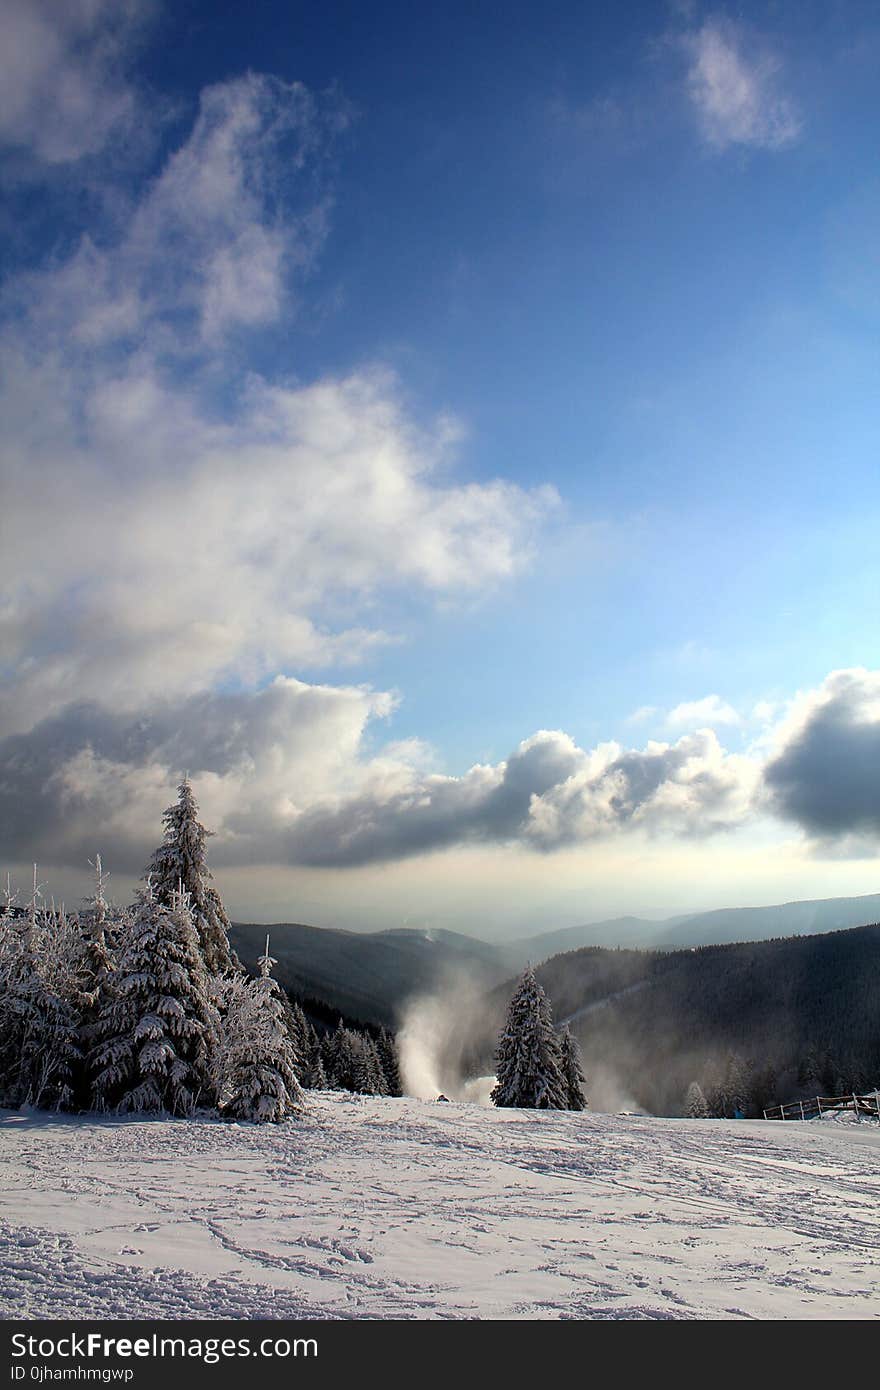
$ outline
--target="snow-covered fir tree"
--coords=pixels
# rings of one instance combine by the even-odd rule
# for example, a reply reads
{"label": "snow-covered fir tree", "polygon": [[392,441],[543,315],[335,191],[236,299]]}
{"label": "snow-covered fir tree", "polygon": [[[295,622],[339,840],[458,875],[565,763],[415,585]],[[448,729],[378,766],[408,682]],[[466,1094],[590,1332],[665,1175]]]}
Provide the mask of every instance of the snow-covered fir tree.
{"label": "snow-covered fir tree", "polygon": [[301,1056],[300,1082],[305,1088],[322,1090],[327,1088],[328,1084],[324,1067],[320,1040],[313,1024],[303,1016],[305,1022],[304,1041]]}
{"label": "snow-covered fir tree", "polygon": [[145,877],[151,881],[153,894],[158,901],[169,906],[180,885],[187,892],[206,967],[214,975],[242,967],[229,943],[229,920],[219,895],[211,885],[212,876],[207,866],[206,843],[211,833],[198,820],[198,808],[189,779],[185,776],[178,788],[178,800],[163,813],[165,836],[164,843],[155,850]]}
{"label": "snow-covered fir tree", "polygon": [[381,1058],[380,1050],[374,1038],[368,1033],[346,1027],[341,1017],[334,1031],[325,1036],[321,1050],[326,1079],[324,1084],[331,1089],[341,1089],[363,1094],[389,1095],[388,1083]]}
{"label": "snow-covered fir tree", "polygon": [[54,905],[42,912],[37,921],[36,953],[38,970],[40,1021],[23,1053],[23,1060],[28,1076],[28,1101],[33,1105],[49,1109],[70,1109],[83,1099],[81,1020],[88,982],[86,943],[77,915],[66,913],[63,905],[56,911]]}
{"label": "snow-covered fir tree", "polygon": [[0,1094],[5,1104],[17,1106],[24,1104],[47,1109],[71,1108],[75,1104],[77,1076],[81,1056],[78,1040],[78,987],[84,948],[77,920],[41,902],[43,885],[38,884],[35,864],[32,893],[24,916],[15,916],[9,884],[0,930]]}
{"label": "snow-covered fir tree", "polygon": [[333,1037],[332,1069],[328,1074],[331,1086],[335,1089],[342,1089],[354,1092],[358,1089],[356,1076],[358,1059],[357,1039],[354,1031],[344,1026],[341,1020]]}
{"label": "snow-covered fir tree", "polygon": [[90,1057],[93,1102],[95,1109],[190,1115],[198,1105],[212,1105],[212,1054],[217,1044],[219,1023],[187,893],[178,889],[169,905],[156,898],[149,882],[123,926],[115,972],[107,979],[95,1026],[95,1040]]}
{"label": "snow-covered fir tree", "polygon": [[751,1063],[738,1053],[731,1052],[728,1057],[725,1078],[725,1093],[728,1110],[731,1116],[744,1117],[751,1113],[751,1096],[753,1084]]}
{"label": "snow-covered fir tree", "polygon": [[387,1084],[375,1040],[367,1034],[356,1034],[354,1044],[353,1090],[361,1094],[387,1095]]}
{"label": "snow-covered fir tree", "polygon": [[329,1089],[329,1085],[324,1068],[323,1061],[320,1049],[314,1055],[310,1067],[308,1075],[308,1085],[310,1089],[317,1090],[325,1090]]}
{"label": "snow-covered fir tree", "polygon": [[387,1088],[387,1095],[394,1097],[402,1096],[402,1087],[396,1043],[393,1037],[383,1028],[380,1033],[377,1046]]}
{"label": "snow-covered fir tree", "polygon": [[15,897],[7,875],[6,898],[0,922],[0,1064],[0,1103],[14,1108],[23,1103],[27,1082],[23,1069],[23,1056],[30,1036],[39,1027],[41,989],[37,961],[35,924],[30,916],[19,915],[15,905]]}
{"label": "snow-covered fir tree", "polygon": [[694,1081],[689,1085],[685,1101],[685,1115],[690,1118],[707,1118],[710,1112],[706,1098],[701,1087],[698,1082]]}
{"label": "snow-covered fir tree", "polygon": [[300,1112],[304,1106],[304,1098],[297,1075],[299,1061],[288,1025],[288,1013],[278,985],[271,975],[271,968],[275,963],[269,955],[267,938],[266,952],[259,960],[260,975],[253,980],[234,975],[227,983],[225,1018],[222,1023],[219,1107],[223,1115],[231,1119],[251,1121],[257,1123],[280,1122]]}
{"label": "snow-covered fir tree", "polygon": [[323,1061],[328,1087],[332,1089],[346,1089],[339,1077],[345,1069],[347,1047],[346,1030],[341,1016],[334,1031],[325,1034],[322,1043],[322,1051]]}
{"label": "snow-covered fir tree", "polygon": [[560,1065],[567,1098],[567,1109],[581,1111],[587,1109],[587,1100],[584,1093],[585,1079],[579,1045],[566,1024],[562,1032],[560,1046]]}
{"label": "snow-covered fir tree", "polygon": [[505,1025],[500,1036],[495,1060],[496,1084],[491,1093],[491,1099],[496,1106],[506,1107],[568,1109],[567,1092],[561,1069],[560,1047],[552,1022],[550,1007],[545,993],[530,966],[523,973],[510,1004]]}

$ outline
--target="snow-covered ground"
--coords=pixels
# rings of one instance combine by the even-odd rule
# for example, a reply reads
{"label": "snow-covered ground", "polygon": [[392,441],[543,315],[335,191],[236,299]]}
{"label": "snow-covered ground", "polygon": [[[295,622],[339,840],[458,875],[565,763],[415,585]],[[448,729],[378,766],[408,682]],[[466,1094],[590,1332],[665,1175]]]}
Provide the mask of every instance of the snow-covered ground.
{"label": "snow-covered ground", "polygon": [[240,1126],[211,1121],[119,1121],[0,1113],[0,1312],[8,1317],[748,1318],[880,1318],[880,1126],[665,1120],[636,1116],[492,1110],[469,1104],[380,1099],[324,1093],[312,1099],[308,1118],[282,1126]]}

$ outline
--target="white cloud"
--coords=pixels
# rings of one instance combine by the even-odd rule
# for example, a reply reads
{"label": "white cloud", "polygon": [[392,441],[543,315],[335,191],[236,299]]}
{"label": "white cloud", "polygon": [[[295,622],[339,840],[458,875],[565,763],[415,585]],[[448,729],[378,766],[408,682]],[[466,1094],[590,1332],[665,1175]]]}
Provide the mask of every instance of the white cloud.
{"label": "white cloud", "polygon": [[142,865],[182,769],[193,777],[206,821],[217,831],[211,855],[217,865],[258,864],[340,867],[389,862],[466,844],[513,845],[547,852],[635,831],[670,836],[703,836],[739,825],[747,818],[759,765],[725,751],[710,731],[632,751],[611,742],[585,751],[562,731],[542,731],[524,740],[503,763],[473,766],[458,777],[432,771],[432,752],[416,739],[375,747],[375,728],[395,710],[394,697],[359,686],[320,686],[280,677],[258,693],[194,695],[184,700],[155,701],[141,710],[115,714],[95,704],[70,706],[29,732],[0,742],[0,774],[7,792],[2,838],[8,852],[26,857],[33,837],[40,839],[40,856],[54,863],[80,863],[97,847],[125,871]]}
{"label": "white cloud", "polygon": [[699,700],[681,703],[671,710],[666,717],[666,723],[669,728],[712,728],[720,725],[735,726],[741,724],[741,716],[731,705],[716,694],[712,694]]}
{"label": "white cloud", "polygon": [[658,712],[657,707],[652,705],[644,705],[639,707],[628,716],[627,715],[626,724],[635,724],[647,722],[655,716]]}
{"label": "white cloud", "polygon": [[[88,427],[78,448],[70,443],[77,429],[56,396],[43,416],[38,385],[31,376],[27,407],[38,412],[17,439],[7,514],[7,606],[1,618],[12,684],[3,705],[8,727],[22,727],[73,699],[96,698],[127,708],[151,695],[192,693],[220,678],[256,683],[279,671],[360,659],[370,646],[388,639],[379,627],[328,627],[323,617],[337,605],[357,613],[376,592],[405,585],[433,593],[480,589],[514,573],[527,559],[530,534],[554,498],[546,489],[530,494],[502,481],[483,485],[438,483],[430,475],[444,448],[445,431],[420,433],[406,420],[391,379],[379,373],[289,389],[255,381],[233,424],[218,425],[201,414],[192,398],[134,370],[121,380],[94,386],[80,405]],[[51,546],[34,546],[46,525],[46,497],[52,495]],[[45,392],[60,370],[47,367]]]}
{"label": "white cloud", "polygon": [[139,29],[154,7],[148,0],[5,0],[3,7],[3,41],[0,47],[0,143],[24,150],[46,165],[62,165],[102,151],[112,137],[130,133],[139,110],[135,94],[125,75],[126,64]]}
{"label": "white cloud", "polygon": [[341,101],[318,102],[302,84],[251,73],[203,90],[192,131],[114,227],[100,226],[100,242],[87,233],[69,260],[47,272],[22,276],[7,292],[45,342],[64,345],[73,337],[81,351],[148,352],[160,359],[217,352],[232,331],[264,327],[293,312],[294,277],[307,273],[326,238],[330,196],[321,179],[322,160],[348,116]]}
{"label": "white cloud", "polygon": [[801,132],[801,122],[793,102],[780,89],[780,63],[766,50],[750,42],[746,31],[725,20],[712,19],[684,38],[683,43],[689,60],[687,91],[696,112],[701,132],[707,143],[720,150],[733,144],[776,150],[792,144]]}
{"label": "white cloud", "polygon": [[[194,128],[110,238],[83,241],[66,263],[22,276],[6,290],[7,322],[0,336],[7,596],[0,618],[8,679],[1,707],[6,729],[25,729],[73,700],[98,699],[113,709],[141,707],[150,698],[187,696],[220,680],[254,686],[281,672],[360,660],[372,646],[391,640],[374,618],[377,597],[395,588],[437,595],[479,590],[511,575],[529,560],[532,535],[556,496],[548,487],[529,492],[503,481],[457,484],[448,473],[457,432],[445,417],[421,429],[409,419],[393,376],[375,368],[309,383],[240,376],[224,341],[232,329],[266,324],[281,310],[293,270],[308,264],[322,238],[327,203],[310,172],[300,197],[296,176],[323,156],[330,130],[346,118],[338,107],[321,111],[304,88],[251,74],[204,92]],[[282,159],[287,198],[278,195]]]}
{"label": "white cloud", "polygon": [[141,709],[115,713],[96,704],[69,705],[28,732],[0,740],[0,777],[6,792],[0,811],[0,837],[12,859],[26,860],[34,853],[53,864],[81,864],[98,848],[123,873],[142,868],[182,769],[193,776],[206,823],[217,831],[211,858],[216,865],[353,869],[472,847],[505,847],[557,854],[580,846],[703,839],[727,831],[772,829],[772,819],[796,821],[825,856],[864,856],[880,830],[876,777],[880,752],[880,672],[833,672],[818,689],[798,696],[778,730],[774,749],[732,754],[707,727],[671,742],[650,741],[641,750],[610,742],[583,750],[564,731],[543,730],[524,740],[501,763],[476,765],[455,776],[437,771],[432,750],[418,740],[378,742],[377,735],[397,708],[394,695],[360,686],[313,685],[281,676],[257,692],[197,694],[181,699],[154,699]]}

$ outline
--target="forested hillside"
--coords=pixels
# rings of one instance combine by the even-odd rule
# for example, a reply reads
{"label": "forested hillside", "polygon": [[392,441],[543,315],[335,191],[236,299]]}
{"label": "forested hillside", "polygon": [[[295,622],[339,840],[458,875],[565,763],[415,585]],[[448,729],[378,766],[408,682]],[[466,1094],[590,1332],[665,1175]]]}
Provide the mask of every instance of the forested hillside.
{"label": "forested hillside", "polygon": [[318,998],[342,1013],[377,1026],[396,1027],[402,1008],[411,997],[438,989],[451,975],[464,973],[475,986],[490,989],[508,975],[515,965],[503,948],[497,948],[475,939],[447,931],[392,930],[376,933],[361,933],[287,923],[268,926],[260,924],[232,924],[229,938],[244,963],[251,968],[264,948],[266,933],[270,934],[272,956],[277,960],[275,975],[285,989],[303,999]]}
{"label": "forested hillside", "polygon": [[[748,1114],[781,1097],[868,1089],[880,1084],[880,926],[869,925],[823,935],[708,947],[662,953],[589,948],[553,957],[535,971],[550,1000],[557,1026],[567,1019],[583,1050],[588,1085],[607,1097],[615,1092],[653,1114],[683,1114],[688,1086],[696,1080],[706,1093],[723,1092],[733,1069]],[[485,1069],[512,984],[492,992],[485,1015],[476,1026],[473,1065]]]}

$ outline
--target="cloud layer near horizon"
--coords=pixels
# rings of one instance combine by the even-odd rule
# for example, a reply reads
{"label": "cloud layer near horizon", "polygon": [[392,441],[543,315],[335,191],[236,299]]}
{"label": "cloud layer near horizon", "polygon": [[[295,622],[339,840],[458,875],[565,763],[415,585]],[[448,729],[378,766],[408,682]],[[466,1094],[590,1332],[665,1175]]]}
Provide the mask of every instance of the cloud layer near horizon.
{"label": "cloud layer near horizon", "polygon": [[81,865],[96,845],[125,872],[141,867],[182,768],[194,779],[206,821],[218,832],[212,856],[218,865],[271,864],[337,868],[392,861],[462,845],[503,844],[546,853],[622,833],[694,838],[738,829],[768,811],[824,841],[880,830],[876,787],[872,775],[880,745],[880,673],[858,670],[832,673],[819,689],[797,696],[781,720],[745,753],[728,752],[709,727],[635,750],[610,742],[585,751],[562,731],[541,731],[526,739],[501,763],[476,765],[458,777],[433,770],[430,750],[415,740],[375,747],[375,726],[393,716],[395,699],[362,686],[311,685],[281,676],[259,692],[201,694],[157,702],[140,712],[112,713],[94,703],[75,705],[0,743],[0,774],[7,808],[2,839],[13,858],[30,857],[38,840],[41,857],[57,864]]}

